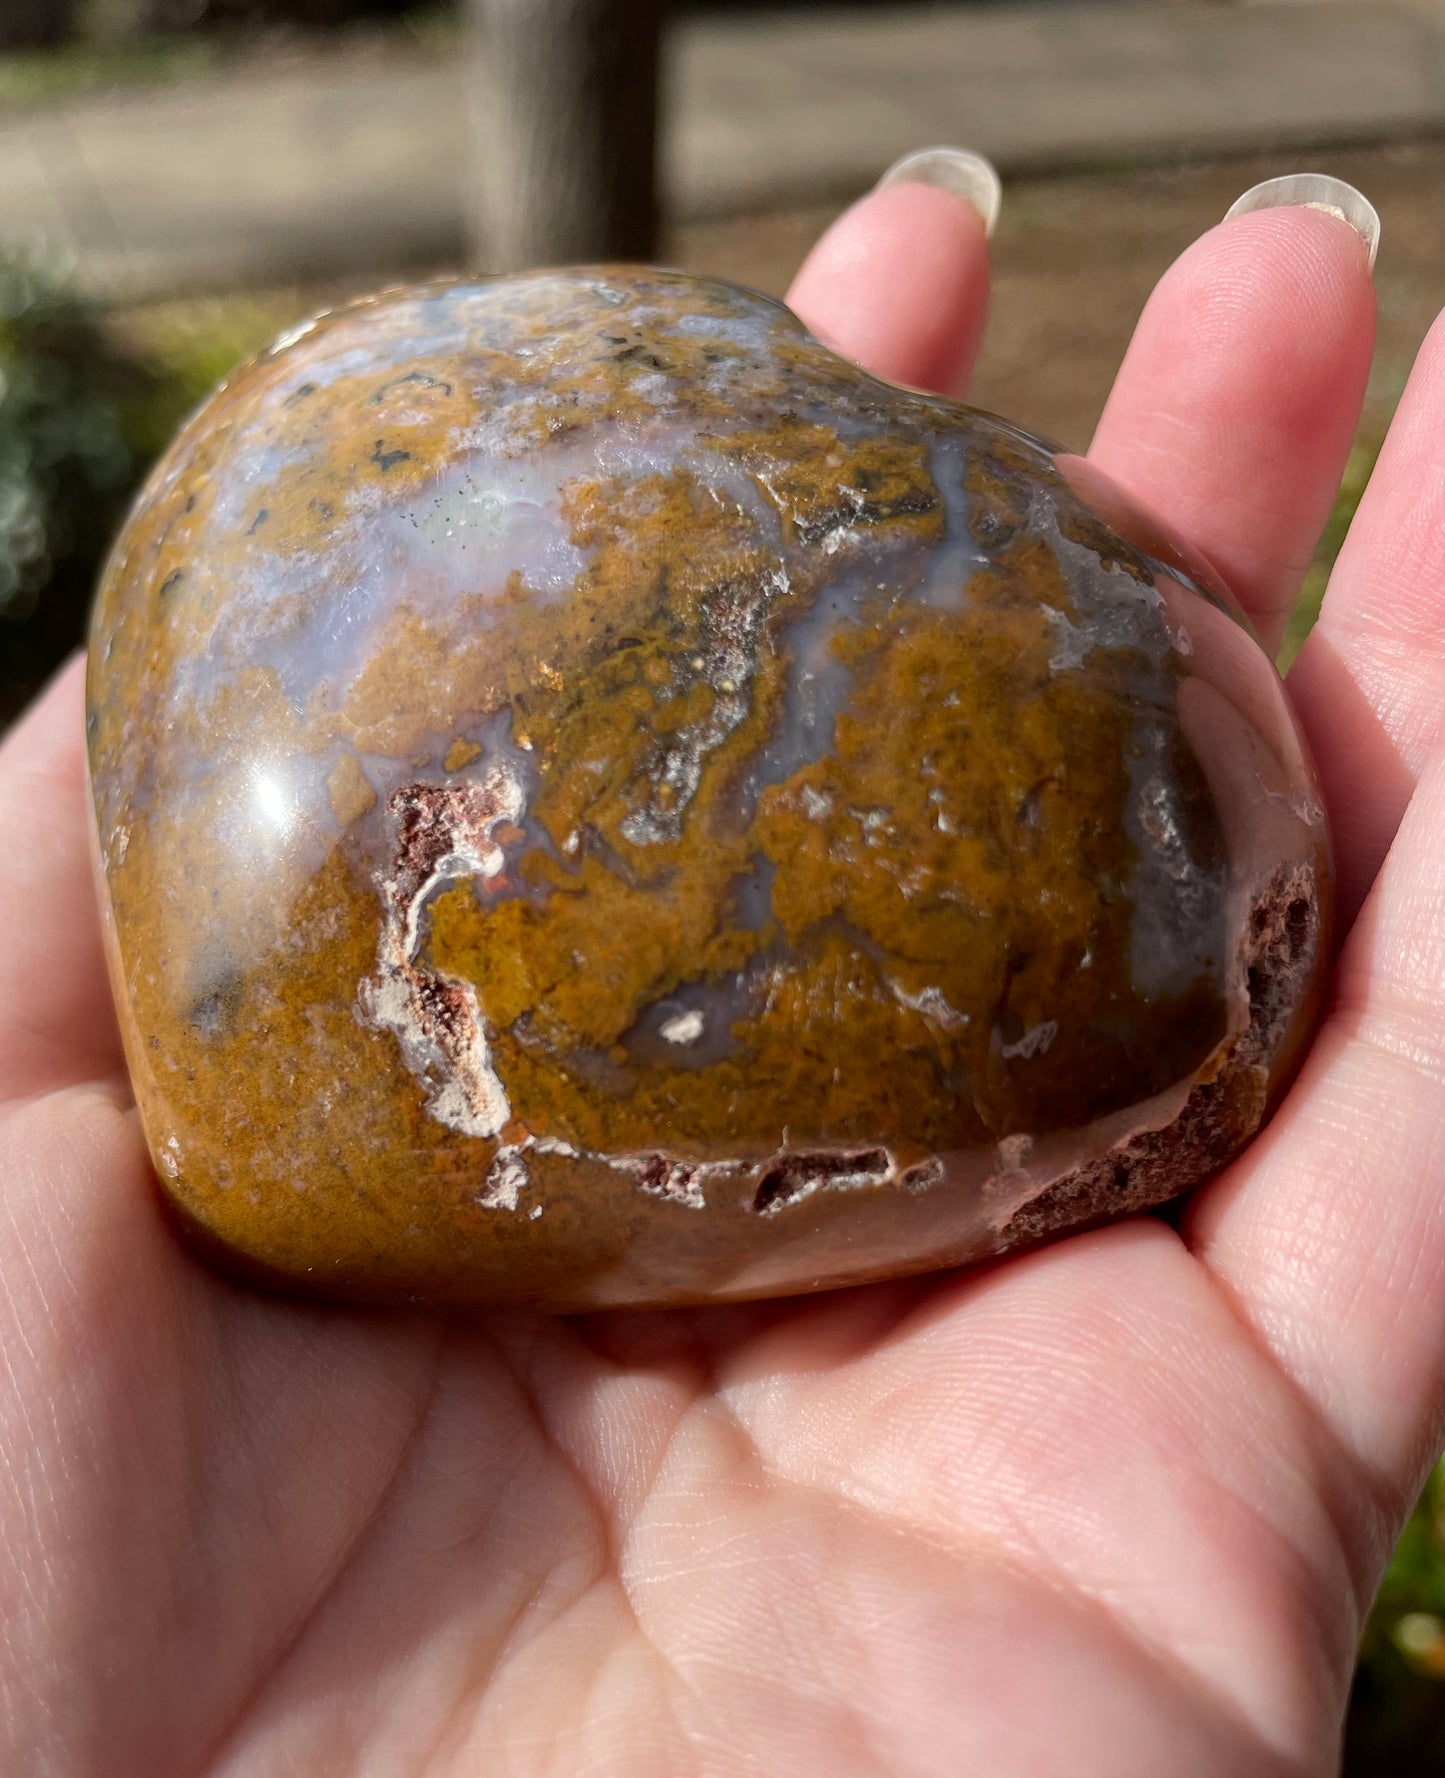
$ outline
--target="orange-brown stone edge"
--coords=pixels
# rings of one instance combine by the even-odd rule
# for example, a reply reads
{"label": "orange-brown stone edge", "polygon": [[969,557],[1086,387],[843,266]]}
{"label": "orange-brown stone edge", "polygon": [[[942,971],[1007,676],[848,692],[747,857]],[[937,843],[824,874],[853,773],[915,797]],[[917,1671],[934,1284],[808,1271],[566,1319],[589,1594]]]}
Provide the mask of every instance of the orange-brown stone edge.
{"label": "orange-brown stone edge", "polygon": [[[991,1250],[961,1264],[977,1265],[1160,1206],[1204,1184],[1237,1155],[1267,1121],[1297,1073],[1329,981],[1316,962],[1330,951],[1333,924],[1329,882],[1311,863],[1284,868],[1255,900],[1240,943],[1251,999],[1249,1022],[1216,1074],[1195,1087],[1171,1124],[1120,1143],[1099,1159],[1077,1167],[1039,1194],[1005,1224]],[[430,1303],[421,1292],[409,1299],[349,1282],[332,1291],[314,1273],[303,1281],[234,1250],[162,1192],[167,1212],[186,1244],[211,1267],[241,1282],[318,1307],[423,1308],[464,1316],[486,1311],[486,1304]],[[772,1289],[723,1297],[678,1297],[663,1304],[607,1305],[611,1307],[676,1307],[788,1294]],[[598,1313],[596,1302],[507,1304],[509,1312]],[[835,1288],[853,1288],[901,1275],[896,1270],[880,1272],[878,1279],[852,1277]],[[808,1296],[831,1286],[802,1284],[794,1294]]]}

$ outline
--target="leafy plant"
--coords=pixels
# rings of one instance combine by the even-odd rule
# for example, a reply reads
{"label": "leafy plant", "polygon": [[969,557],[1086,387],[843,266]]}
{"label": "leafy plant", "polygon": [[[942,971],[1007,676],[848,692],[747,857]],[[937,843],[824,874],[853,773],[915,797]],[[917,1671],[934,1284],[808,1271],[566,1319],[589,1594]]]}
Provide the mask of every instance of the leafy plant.
{"label": "leafy plant", "polygon": [[185,410],[189,391],[111,337],[89,306],[33,259],[0,253],[0,722],[9,716],[78,640],[98,567],[129,496]]}
{"label": "leafy plant", "polygon": [[1349,456],[1337,497],[1292,611],[1279,657],[1280,671],[1287,671],[1318,617],[1333,564],[1347,534],[1378,457],[1386,427],[1377,414],[1369,414],[1363,423]]}
{"label": "leafy plant", "polygon": [[1409,1778],[1440,1769],[1445,1756],[1445,1464],[1438,1463],[1397,1545],[1363,1636],[1345,1735],[1345,1778]]}

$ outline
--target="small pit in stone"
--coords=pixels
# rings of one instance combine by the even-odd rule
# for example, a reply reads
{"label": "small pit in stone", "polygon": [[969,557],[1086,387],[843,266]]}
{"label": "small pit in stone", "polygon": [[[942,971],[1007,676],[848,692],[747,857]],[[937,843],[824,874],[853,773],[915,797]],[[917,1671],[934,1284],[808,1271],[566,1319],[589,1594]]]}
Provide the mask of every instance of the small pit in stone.
{"label": "small pit in stone", "polygon": [[757,1214],[774,1213],[816,1190],[829,1187],[851,1188],[884,1181],[890,1176],[892,1165],[888,1152],[880,1147],[863,1150],[802,1151],[780,1155],[768,1164],[758,1182],[750,1208]]}
{"label": "small pit in stone", "polygon": [[910,1167],[900,1175],[898,1183],[903,1190],[916,1193],[928,1190],[940,1183],[945,1175],[944,1162],[935,1155]]}
{"label": "small pit in stone", "polygon": [[696,1208],[704,1207],[701,1180],[703,1170],[698,1164],[685,1161],[661,1152],[651,1152],[625,1158],[616,1164],[633,1178],[639,1187],[653,1195]]}

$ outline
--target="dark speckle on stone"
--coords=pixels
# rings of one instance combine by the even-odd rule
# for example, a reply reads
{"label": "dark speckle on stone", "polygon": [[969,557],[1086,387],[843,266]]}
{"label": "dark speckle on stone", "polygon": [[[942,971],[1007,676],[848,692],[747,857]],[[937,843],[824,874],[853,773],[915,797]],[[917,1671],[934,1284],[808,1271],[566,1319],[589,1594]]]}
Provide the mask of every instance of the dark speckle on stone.
{"label": "dark speckle on stone", "polygon": [[394,391],[407,385],[438,390],[445,396],[449,397],[454,393],[452,384],[425,372],[413,371],[391,379],[379,387],[371,399],[373,405],[381,404]]}
{"label": "dark speckle on stone", "polygon": [[412,453],[404,449],[385,450],[383,440],[377,438],[369,459],[376,464],[384,474],[397,465],[411,460]]}

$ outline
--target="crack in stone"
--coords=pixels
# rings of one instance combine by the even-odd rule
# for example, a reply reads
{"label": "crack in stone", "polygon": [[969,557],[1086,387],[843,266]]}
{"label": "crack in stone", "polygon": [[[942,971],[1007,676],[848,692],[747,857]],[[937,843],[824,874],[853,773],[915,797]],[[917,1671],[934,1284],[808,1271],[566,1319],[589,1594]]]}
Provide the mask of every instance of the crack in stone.
{"label": "crack in stone", "polygon": [[428,1113],[448,1128],[479,1138],[496,1137],[511,1116],[506,1092],[494,1069],[474,985],[417,962],[421,914],[433,892],[449,880],[475,877],[486,883],[500,875],[506,861],[491,836],[498,823],[515,823],[526,807],[521,785],[511,773],[497,768],[480,782],[449,786],[407,785],[393,793],[387,808],[398,841],[390,875],[379,880],[385,914],[375,969],[358,987],[357,1016],[367,1028],[389,1030],[397,1037],[405,1064],[426,1091]]}

